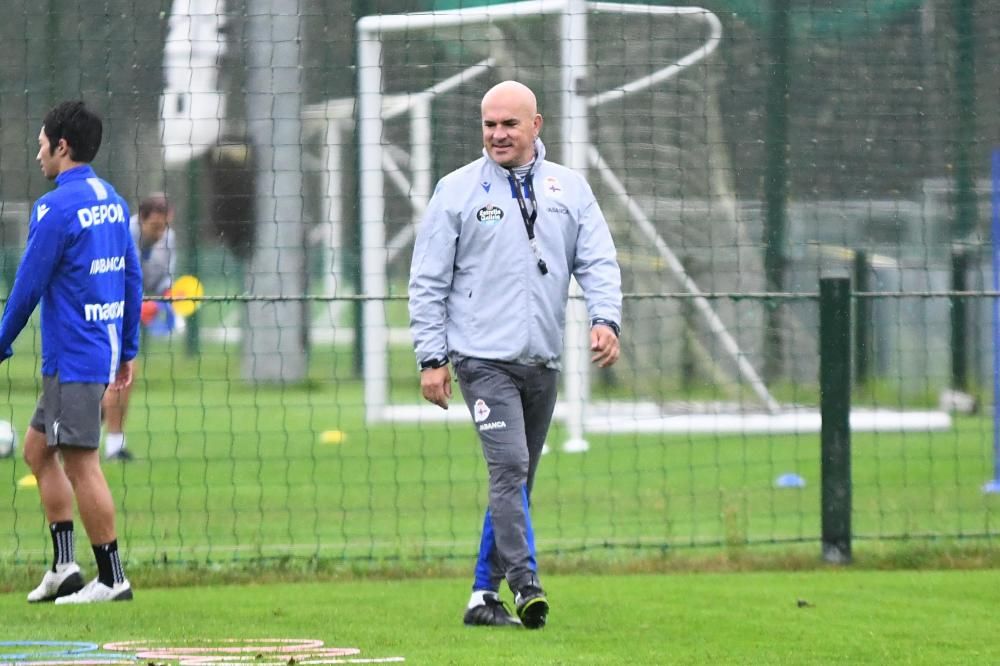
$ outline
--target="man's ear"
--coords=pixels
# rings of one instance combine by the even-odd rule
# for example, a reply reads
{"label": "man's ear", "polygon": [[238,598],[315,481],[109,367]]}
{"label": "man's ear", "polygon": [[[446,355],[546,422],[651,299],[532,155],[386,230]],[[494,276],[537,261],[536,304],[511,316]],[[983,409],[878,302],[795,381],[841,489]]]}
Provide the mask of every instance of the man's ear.
{"label": "man's ear", "polygon": [[68,144],[64,138],[60,138],[57,144],[56,149],[56,154],[60,156],[69,155],[70,152]]}

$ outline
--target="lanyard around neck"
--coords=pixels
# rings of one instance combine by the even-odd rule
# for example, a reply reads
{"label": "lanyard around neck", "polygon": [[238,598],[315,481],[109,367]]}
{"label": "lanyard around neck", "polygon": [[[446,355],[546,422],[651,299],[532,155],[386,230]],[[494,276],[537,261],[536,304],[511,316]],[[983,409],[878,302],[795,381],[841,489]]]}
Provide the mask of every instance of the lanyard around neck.
{"label": "lanyard around neck", "polygon": [[524,186],[527,190],[532,205],[530,213],[522,191],[521,185],[512,169],[508,169],[508,180],[515,193],[530,245],[537,262],[538,267],[542,275],[546,275],[548,271],[547,265],[541,257],[534,231],[534,227],[537,216],[537,201],[534,190],[532,176],[530,172],[524,177]]}

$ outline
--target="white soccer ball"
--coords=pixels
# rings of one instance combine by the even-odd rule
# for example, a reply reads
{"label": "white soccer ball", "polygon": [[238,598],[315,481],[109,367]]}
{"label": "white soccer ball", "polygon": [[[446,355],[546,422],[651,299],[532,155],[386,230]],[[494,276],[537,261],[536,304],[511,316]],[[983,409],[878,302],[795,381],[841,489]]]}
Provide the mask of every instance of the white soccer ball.
{"label": "white soccer ball", "polygon": [[9,422],[5,420],[0,420],[0,458],[12,456],[17,446],[17,434],[13,425]]}

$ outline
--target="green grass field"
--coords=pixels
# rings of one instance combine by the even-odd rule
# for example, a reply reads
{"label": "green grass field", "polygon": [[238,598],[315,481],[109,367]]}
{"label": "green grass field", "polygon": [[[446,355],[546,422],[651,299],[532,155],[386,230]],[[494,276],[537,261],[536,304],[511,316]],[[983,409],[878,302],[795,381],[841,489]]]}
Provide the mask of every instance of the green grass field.
{"label": "green grass field", "polygon": [[[135,563],[166,562],[222,563],[267,557],[383,564],[448,560],[464,562],[474,554],[486,498],[485,470],[473,430],[467,423],[365,426],[363,419],[363,386],[352,376],[349,353],[321,347],[313,351],[308,381],[296,386],[253,386],[240,379],[240,348],[205,343],[199,356],[187,357],[182,338],[148,340],[128,426],[129,446],[139,457],[134,463],[105,467],[119,508],[119,536],[128,558]],[[725,436],[593,435],[591,452],[577,456],[557,451],[564,435],[556,426],[550,438],[554,451],[543,460],[536,485],[533,516],[540,550],[548,555],[615,557],[695,546],[738,547],[755,544],[817,543],[819,532],[819,435]],[[855,434],[853,438],[854,534],[862,540],[981,538],[1000,535],[1000,496],[984,496],[979,489],[992,472],[991,423],[983,416],[958,419],[951,432]],[[29,472],[22,460],[0,460],[0,517],[11,527],[0,536],[5,562],[15,566],[46,561],[51,550],[35,488],[18,485]],[[18,343],[15,357],[0,368],[7,385],[8,417],[22,431],[37,399],[36,340],[26,333]],[[401,349],[392,361],[393,391],[398,400],[418,401],[419,389],[410,354]],[[776,489],[773,480],[784,472],[796,472],[808,480],[805,489]],[[341,430],[347,438],[340,444],[322,443],[320,434],[329,430]]]}
{"label": "green grass field", "polygon": [[[83,608],[26,605],[23,597],[49,560],[51,547],[34,487],[20,485],[29,472],[20,458],[0,461],[0,517],[10,527],[0,535],[0,663],[59,662],[58,647],[27,644],[42,641],[104,643],[123,641],[187,649],[242,646],[252,664],[320,663],[323,655],[267,652],[265,639],[318,639],[329,647],[356,647],[361,653],[343,659],[402,659],[414,664],[666,664],[990,663],[1000,583],[996,540],[1000,535],[1000,498],[979,492],[992,470],[992,425],[985,416],[959,418],[948,433],[855,433],[853,440],[855,567],[828,568],[820,563],[819,436],[595,436],[586,455],[559,452],[565,433],[554,427],[532,499],[542,574],[554,608],[544,631],[469,629],[461,624],[486,497],[485,468],[469,424],[364,425],[362,385],[353,377],[348,349],[315,348],[308,381],[296,386],[252,386],[242,381],[240,348],[205,343],[199,356],[186,356],[183,338],[149,340],[127,430],[137,461],[105,466],[119,509],[119,537],[137,596],[133,603]],[[19,340],[16,357],[0,367],[7,386],[8,419],[24,430],[37,397],[37,338]],[[419,391],[410,353],[398,349],[391,362],[394,399],[416,403]],[[775,489],[774,478],[789,471],[806,477],[805,489]],[[177,653],[149,653],[140,664],[180,663]],[[82,533],[77,550],[86,574],[95,573]],[[322,432],[343,431],[342,443],[323,443]]]}
{"label": "green grass field", "polygon": [[[448,579],[386,580],[157,589],[137,588],[134,602],[83,607],[26,605],[22,592],[0,595],[0,635],[3,641],[141,641],[146,646],[179,647],[268,646],[267,638],[319,639],[328,647],[352,647],[361,650],[353,659],[402,657],[409,664],[959,664],[995,664],[996,607],[1000,599],[1000,571],[852,571],[840,569],[815,572],[612,576],[551,576],[547,580],[552,607],[549,625],[541,631],[464,627],[460,621],[469,581]],[[0,646],[0,663],[40,660],[44,646]],[[242,655],[244,664],[293,664],[288,658],[253,649]],[[142,664],[178,663],[162,656],[140,660]],[[22,660],[3,655],[26,654]]]}

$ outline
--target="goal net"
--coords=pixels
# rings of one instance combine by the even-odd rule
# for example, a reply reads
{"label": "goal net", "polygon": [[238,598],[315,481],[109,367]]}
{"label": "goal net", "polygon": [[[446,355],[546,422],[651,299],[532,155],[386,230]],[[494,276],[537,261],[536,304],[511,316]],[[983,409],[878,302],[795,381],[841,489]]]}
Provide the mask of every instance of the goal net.
{"label": "goal net", "polygon": [[[405,331],[405,308],[387,307],[383,297],[405,293],[409,257],[415,230],[436,179],[477,157],[480,149],[479,102],[486,89],[504,79],[517,79],[535,90],[545,122],[542,135],[550,158],[586,174],[601,204],[618,246],[625,292],[650,295],[626,302],[622,361],[610,372],[590,370],[586,310],[574,287],[567,322],[563,388],[555,417],[566,424],[566,450],[586,450],[586,433],[633,431],[721,432],[817,430],[819,414],[783,410],[759,375],[764,334],[764,303],[737,299],[708,299],[706,292],[763,292],[762,250],[742,225],[731,184],[732,170],[721,131],[717,79],[721,23],[708,9],[568,0],[540,0],[434,12],[362,18],[358,24],[358,126],[362,291],[371,298],[364,304],[366,416],[369,422],[465,419],[462,410],[442,411],[394,388],[397,379],[412,385],[413,361]],[[670,414],[683,378],[705,388],[677,414]]]}

